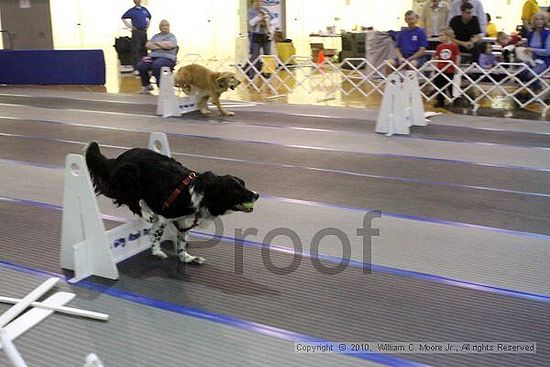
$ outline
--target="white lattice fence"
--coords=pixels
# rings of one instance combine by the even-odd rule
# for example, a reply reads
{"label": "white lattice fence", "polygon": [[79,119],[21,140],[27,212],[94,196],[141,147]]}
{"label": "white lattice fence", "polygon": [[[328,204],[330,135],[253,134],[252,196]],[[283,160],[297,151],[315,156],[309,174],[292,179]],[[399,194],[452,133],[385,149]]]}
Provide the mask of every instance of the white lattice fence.
{"label": "white lattice fence", "polygon": [[[256,60],[243,64],[238,64],[230,58],[220,60],[214,59],[206,59],[196,54],[187,54],[180,59],[179,64],[197,63],[216,71],[234,71],[244,82],[242,88],[249,87],[260,93],[266,91],[275,96],[291,93],[298,89],[302,89],[309,94],[315,94],[330,98],[339,93],[346,96],[353,94],[367,98],[373,95],[383,95],[386,76],[390,72],[404,73],[406,68],[417,71],[422,97],[427,100],[431,100],[440,92],[445,90],[455,82],[454,95],[445,95],[446,100],[453,101],[459,98],[472,106],[474,110],[478,109],[482,100],[493,103],[498,98],[509,98],[522,107],[534,103],[540,104],[544,116],[550,108],[549,93],[550,82],[543,75],[550,75],[550,68],[539,75],[526,64],[514,63],[500,63],[490,69],[484,69],[475,63],[458,67],[447,60],[448,67],[455,66],[456,79],[450,80],[436,65],[442,61],[428,61],[417,69],[410,64],[396,68],[388,63],[374,65],[362,58],[346,59],[341,63],[335,63],[327,59],[317,64],[311,57],[293,56],[284,63],[275,55],[261,56]],[[448,83],[439,88],[435,85],[435,78],[442,74]]]}

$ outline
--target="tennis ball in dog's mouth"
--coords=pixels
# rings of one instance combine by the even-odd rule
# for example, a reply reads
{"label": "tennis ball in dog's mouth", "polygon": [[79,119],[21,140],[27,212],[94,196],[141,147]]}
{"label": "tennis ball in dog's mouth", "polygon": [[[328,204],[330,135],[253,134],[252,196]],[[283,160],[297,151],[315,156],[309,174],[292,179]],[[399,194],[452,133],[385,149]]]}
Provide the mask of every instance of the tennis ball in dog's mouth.
{"label": "tennis ball in dog's mouth", "polygon": [[248,209],[253,209],[254,205],[254,202],[245,202],[247,203],[242,203],[243,208]]}

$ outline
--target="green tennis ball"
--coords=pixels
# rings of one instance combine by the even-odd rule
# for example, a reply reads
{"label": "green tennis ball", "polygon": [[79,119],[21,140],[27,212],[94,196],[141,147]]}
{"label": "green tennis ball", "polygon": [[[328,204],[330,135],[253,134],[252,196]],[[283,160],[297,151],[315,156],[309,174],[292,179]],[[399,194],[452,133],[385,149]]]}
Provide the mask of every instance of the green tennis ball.
{"label": "green tennis ball", "polygon": [[254,205],[254,202],[248,202],[246,203],[242,203],[242,206],[246,209],[253,209]]}

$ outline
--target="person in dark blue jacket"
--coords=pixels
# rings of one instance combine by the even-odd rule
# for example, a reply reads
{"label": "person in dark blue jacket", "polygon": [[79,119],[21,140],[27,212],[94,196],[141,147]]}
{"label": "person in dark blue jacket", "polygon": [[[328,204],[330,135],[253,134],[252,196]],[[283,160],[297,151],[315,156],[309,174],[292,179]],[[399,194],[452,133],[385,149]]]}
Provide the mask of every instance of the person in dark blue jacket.
{"label": "person in dark blue jacket", "polygon": [[132,63],[135,68],[143,56],[147,55],[147,51],[145,47],[148,38],[147,35],[147,30],[149,26],[151,18],[151,14],[145,7],[141,6],[141,0],[134,0],[135,6],[127,10],[121,17],[125,25],[131,30],[132,34],[131,47]]}

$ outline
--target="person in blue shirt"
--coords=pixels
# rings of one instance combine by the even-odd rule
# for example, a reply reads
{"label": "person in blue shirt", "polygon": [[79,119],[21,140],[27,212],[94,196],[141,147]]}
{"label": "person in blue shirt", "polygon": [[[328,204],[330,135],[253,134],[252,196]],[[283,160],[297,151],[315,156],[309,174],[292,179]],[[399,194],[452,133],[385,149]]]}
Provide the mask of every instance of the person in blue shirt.
{"label": "person in blue shirt", "polygon": [[145,7],[141,6],[141,0],[134,0],[135,6],[127,10],[121,17],[127,28],[131,29],[132,34],[131,45],[132,62],[134,67],[136,67],[141,58],[146,55],[145,45],[148,38],[147,35],[147,30],[149,26],[151,15],[149,11]]}
{"label": "person in blue shirt", "polygon": [[478,64],[484,69],[490,69],[496,66],[497,62],[496,57],[493,53],[492,50],[492,46],[487,42],[481,42],[479,45],[480,56],[479,57]]}
{"label": "person in blue shirt", "polygon": [[[405,13],[405,22],[408,24],[399,33],[396,40],[395,50],[396,58],[392,60],[388,60],[388,63],[394,67],[400,68],[401,66],[409,68],[412,66],[416,68],[420,67],[425,61],[425,53],[428,46],[428,42],[426,34],[423,29],[417,26],[418,16],[414,11],[410,10]],[[389,72],[393,71],[393,68],[388,67]]]}
{"label": "person in blue shirt", "polygon": [[[271,54],[271,47],[272,25],[273,15],[266,9],[261,7],[262,0],[253,0],[252,7],[248,12],[249,37],[250,47],[250,65],[254,64],[259,72],[261,69],[261,61],[254,62],[260,57],[261,50],[265,56]],[[249,67],[247,74],[251,80],[257,72],[253,68]]]}
{"label": "person in blue shirt", "polygon": [[162,67],[166,66],[173,70],[175,65],[178,48],[177,41],[175,35],[170,32],[170,25],[168,21],[164,19],[159,22],[160,33],[154,35],[146,44],[146,48],[152,51],[148,57],[143,57],[142,61],[137,64],[136,68],[138,71],[141,79],[142,91],[139,93],[148,94],[153,90],[153,86],[151,85],[149,72],[152,71],[152,75],[156,78],[156,82],[157,86],[160,86],[160,72]]}
{"label": "person in blue shirt", "polygon": [[[525,49],[526,54],[531,57],[532,61],[529,66],[532,70],[525,70],[519,74],[520,79],[526,82],[538,76],[537,80],[529,83],[529,87],[537,93],[541,90],[543,86],[539,78],[538,75],[543,74],[550,66],[550,29],[547,28],[547,20],[545,14],[541,13],[538,13],[533,16],[531,21],[532,31],[528,33],[527,40],[527,46]],[[524,96],[520,95],[515,96],[521,100],[530,98],[530,95]],[[547,91],[541,95],[543,100],[544,99],[548,98],[548,91]]]}
{"label": "person in blue shirt", "polygon": [[550,31],[547,27],[547,19],[543,13],[538,13],[533,16],[531,21],[532,27],[532,32],[529,33],[527,39],[527,47],[526,51],[531,55],[535,62],[535,66],[534,70],[537,74],[541,74],[545,70],[550,67]]}

